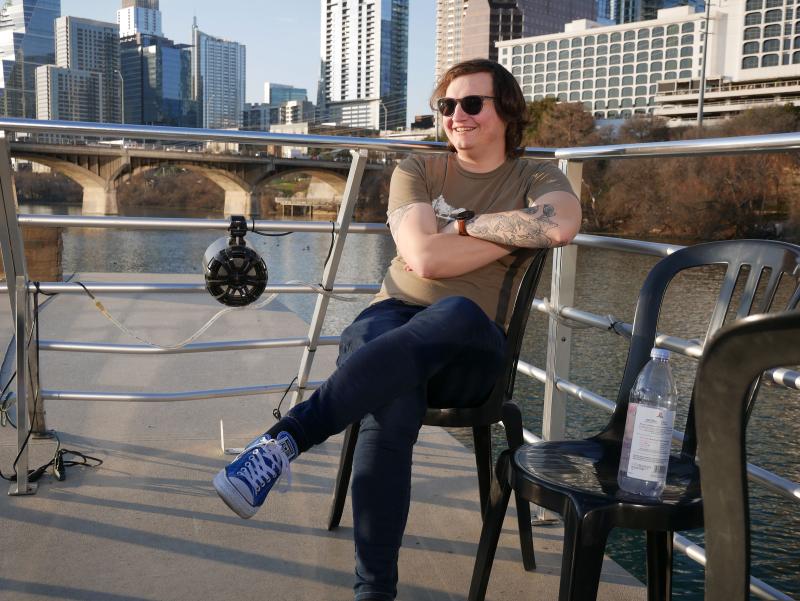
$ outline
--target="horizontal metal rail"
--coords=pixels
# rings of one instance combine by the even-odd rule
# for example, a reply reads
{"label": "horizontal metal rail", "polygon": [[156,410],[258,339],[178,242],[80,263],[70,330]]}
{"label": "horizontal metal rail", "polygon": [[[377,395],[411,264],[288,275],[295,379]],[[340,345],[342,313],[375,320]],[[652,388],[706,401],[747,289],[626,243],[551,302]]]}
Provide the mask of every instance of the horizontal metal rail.
{"label": "horizontal metal rail", "polygon": [[579,234],[573,239],[573,244],[584,247],[635,253],[661,257],[665,257],[685,247],[680,245],[652,242],[606,236],[583,234]]}
{"label": "horizontal metal rail", "polygon": [[[690,558],[704,567],[706,566],[706,554],[704,549],[687,538],[675,533],[673,536],[673,542],[675,547],[683,552]],[[751,575],[750,580],[750,591],[756,596],[762,599],[784,601],[792,601],[792,598],[757,578]]]}
{"label": "horizontal metal rail", "polygon": [[[203,142],[221,142],[245,144],[265,144],[327,148],[343,148],[403,152],[407,151],[437,153],[449,151],[446,143],[391,139],[273,133],[269,132],[224,130],[154,126],[8,118],[0,118],[0,130],[22,133],[44,133],[66,135]],[[610,158],[630,158],[735,154],[742,153],[794,151],[800,149],[800,133],[787,133],[726,138],[713,138],[637,144],[623,144],[577,148],[525,148],[525,156],[552,159],[582,160]]]}
{"label": "horizontal metal rail", "polygon": [[[184,354],[225,351],[262,350],[281,348],[306,347],[310,340],[306,337],[293,338],[227,341],[192,343],[180,348],[168,349],[141,344],[88,343],[57,340],[39,340],[39,347],[40,351],[56,351],[90,353],[131,354],[139,355],[144,354]],[[326,346],[337,345],[339,341],[339,336],[321,336],[318,342],[318,346]]]}
{"label": "horizontal metal rail", "polygon": [[[750,479],[763,485],[782,496],[795,501],[800,501],[800,484],[781,477],[759,467],[748,463],[746,468]],[[555,385],[558,389],[574,397],[610,412],[614,410],[616,406],[614,402],[585,388],[561,378],[557,378]],[[546,371],[520,360],[518,366],[518,372],[531,377],[542,383],[546,382]],[[683,437],[682,433],[674,431],[674,438],[680,441]]]}
{"label": "horizontal metal rail", "polygon": [[[129,393],[107,392],[65,391],[41,390],[40,398],[46,400],[75,401],[126,402],[177,402],[229,397],[252,396],[266,394],[277,394],[297,390],[297,386],[293,384],[274,384],[257,386],[202,390],[174,393]],[[310,381],[305,386],[306,390],[318,388],[323,382],[319,381]]]}
{"label": "horizontal metal rail", "polygon": [[[570,307],[562,307],[557,316],[562,317],[581,324],[604,330],[613,330],[627,337],[632,335],[632,325],[625,322],[615,321],[612,316],[602,316]],[[655,345],[696,359],[701,357],[703,353],[703,347],[701,342],[697,340],[688,340],[663,334],[656,334]],[[800,372],[782,368],[776,368],[766,371],[765,375],[775,383],[781,386],[800,391]],[[552,310],[550,306],[540,299],[534,299],[533,308],[543,313],[550,315]]]}
{"label": "horizontal metal rail", "polygon": [[621,144],[576,148],[560,148],[555,151],[555,158],[570,160],[645,158],[650,157],[670,157],[737,154],[765,152],[783,152],[800,150],[800,133],[791,133],[715,138],[634,144]]}
{"label": "horizontal metal rail", "polygon": [[[18,214],[18,224],[28,226],[52,227],[111,228],[146,230],[229,230],[230,219],[168,218],[101,216],[79,216]],[[338,233],[340,224],[330,221],[314,221],[249,220],[247,224],[257,232],[287,232]],[[349,233],[370,234],[389,234],[386,224],[371,223],[351,224]]]}
{"label": "horizontal metal rail", "polygon": [[[92,293],[190,293],[207,292],[204,283],[124,283],[102,282],[81,282],[83,286],[73,281],[69,282],[39,282],[38,291],[49,294],[85,294],[84,286]],[[294,294],[321,293],[314,287],[307,284],[279,284],[265,287],[265,294]],[[376,284],[338,284],[331,289],[333,294],[376,294],[381,287]],[[37,291],[36,283],[29,283],[28,290],[31,294]],[[6,293],[8,289],[4,282],[0,287],[0,293]],[[251,310],[243,306],[240,310]]]}

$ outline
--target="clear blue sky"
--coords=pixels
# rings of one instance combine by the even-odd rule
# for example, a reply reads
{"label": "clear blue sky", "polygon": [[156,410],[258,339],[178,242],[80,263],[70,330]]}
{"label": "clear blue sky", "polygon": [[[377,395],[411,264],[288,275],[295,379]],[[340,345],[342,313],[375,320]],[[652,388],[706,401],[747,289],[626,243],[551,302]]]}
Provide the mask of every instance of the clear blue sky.
{"label": "clear blue sky", "polygon": [[[246,97],[248,102],[263,102],[263,82],[270,81],[307,88],[311,101],[316,102],[316,92],[319,74],[320,46],[320,0],[160,0],[164,36],[180,43],[190,43],[193,16],[197,17],[200,29],[209,34],[246,44],[247,72]],[[427,101],[433,87],[435,55],[435,0],[410,0],[407,122],[413,120],[414,115],[430,113]],[[121,5],[120,0],[61,0],[62,14],[92,18],[116,23],[116,11]]]}

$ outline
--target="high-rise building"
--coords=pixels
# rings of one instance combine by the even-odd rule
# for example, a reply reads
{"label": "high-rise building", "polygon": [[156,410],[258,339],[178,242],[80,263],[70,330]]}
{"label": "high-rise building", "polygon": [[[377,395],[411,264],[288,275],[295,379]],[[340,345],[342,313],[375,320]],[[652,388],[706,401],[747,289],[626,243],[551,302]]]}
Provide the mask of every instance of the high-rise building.
{"label": "high-rise building", "polygon": [[560,31],[566,23],[579,18],[595,19],[596,13],[596,0],[437,0],[436,29],[436,77],[437,81],[449,67],[458,62],[474,58],[487,58],[497,61],[495,42]]}
{"label": "high-rise building", "polygon": [[[118,28],[116,24],[69,16],[55,19],[56,51],[55,64],[63,70],[73,70],[86,73],[96,73],[99,77],[97,86],[93,84],[75,83],[88,90],[96,89],[101,96],[96,100],[98,108],[97,120],[104,122],[121,122],[122,76],[120,69],[120,49]],[[37,72],[37,81],[68,81],[80,82],[93,80],[84,74],[76,74],[71,79],[63,72],[56,76],[54,71],[50,70],[45,73],[47,67],[38,67]],[[37,82],[37,92],[42,94],[45,89],[52,94],[54,89]],[[80,120],[80,115],[66,113],[59,118],[70,120]],[[38,106],[52,106],[53,100],[40,99],[36,100]],[[94,106],[95,99],[86,99],[89,106]],[[65,107],[74,105],[61,105]]]}
{"label": "high-rise building", "polygon": [[159,8],[159,0],[122,0],[121,8],[117,12],[117,21],[119,28],[121,38],[129,37],[138,33],[158,36],[162,36],[161,14]]}
{"label": "high-rise building", "polygon": [[242,126],[242,114],[245,102],[246,66],[246,49],[244,45],[212,36],[200,31],[195,18],[193,26],[192,73],[193,98],[198,102],[201,126],[205,128],[238,128]]}
{"label": "high-rise building", "polygon": [[123,81],[125,123],[175,126],[180,127],[197,127],[199,116],[197,103],[192,97],[191,46],[174,42],[164,37],[142,34],[122,38],[120,44],[121,70]]}
{"label": "high-rise building", "polygon": [[299,88],[289,85],[270,82],[265,82],[264,87],[264,102],[268,104],[278,105],[291,100],[307,100],[307,89],[303,88]]}
{"label": "high-rise building", "polygon": [[792,104],[800,107],[800,49],[793,44],[797,35],[795,13],[779,0],[724,0],[720,5],[711,7],[707,37],[705,15],[688,6],[659,10],[656,19],[608,26],[585,20],[569,23],[563,32],[499,43],[500,61],[519,81],[526,99],[535,101],[550,97],[561,101],[580,102],[598,118],[625,118],[640,114],[661,115],[677,125],[696,120],[703,72],[704,44],[708,40],[705,74],[704,117],[711,119],[725,117],[756,106]]}
{"label": "high-rise building", "polygon": [[315,107],[312,102],[305,100],[287,100],[280,105],[279,120],[282,124],[290,123],[313,122],[315,113]]}
{"label": "high-rise building", "polygon": [[352,126],[376,129],[393,129],[404,126],[406,118],[408,51],[408,0],[321,0],[321,84],[318,96],[320,119]]}
{"label": "high-rise building", "polygon": [[245,103],[243,110],[243,124],[241,129],[245,130],[260,131],[270,131],[270,127],[272,123],[278,123],[280,118],[280,106],[273,106],[268,103]]}
{"label": "high-rise building", "polygon": [[177,44],[161,34],[161,16],[158,0],[122,0],[121,9],[117,11],[117,21],[120,26],[120,56],[123,91],[124,123],[193,127],[197,127],[199,115],[192,91],[191,45]]}
{"label": "high-rise building", "polygon": [[596,21],[601,24],[606,25],[616,24],[615,16],[617,13],[617,9],[620,0],[597,0],[596,7],[596,12],[597,14]]}
{"label": "high-rise building", "polygon": [[54,20],[60,16],[60,0],[5,0],[0,8],[0,114],[5,116],[35,118],[37,113],[35,71],[38,66],[55,63]]}
{"label": "high-rise building", "polygon": [[705,5],[704,0],[608,0],[610,7],[610,15],[612,20],[618,24],[656,19],[658,10],[680,6],[690,6],[695,8],[695,10],[702,10]]}
{"label": "high-rise building", "polygon": [[36,79],[37,119],[101,122],[106,121],[100,100],[103,94],[103,76],[98,72],[64,68],[53,65],[46,65],[36,68]]}

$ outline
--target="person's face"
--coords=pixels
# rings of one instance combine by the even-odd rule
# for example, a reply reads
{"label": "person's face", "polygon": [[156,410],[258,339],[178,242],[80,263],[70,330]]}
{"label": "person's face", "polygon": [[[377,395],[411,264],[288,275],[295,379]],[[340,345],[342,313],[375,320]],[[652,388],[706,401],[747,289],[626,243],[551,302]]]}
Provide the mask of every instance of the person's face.
{"label": "person's face", "polygon": [[[481,111],[474,115],[467,114],[459,102],[451,116],[443,116],[443,127],[450,142],[459,153],[474,154],[505,154],[505,137],[506,125],[497,114],[495,106],[496,100],[484,99]],[[447,87],[445,97],[459,99],[472,95],[494,96],[494,89],[492,75],[486,72],[458,76]]]}

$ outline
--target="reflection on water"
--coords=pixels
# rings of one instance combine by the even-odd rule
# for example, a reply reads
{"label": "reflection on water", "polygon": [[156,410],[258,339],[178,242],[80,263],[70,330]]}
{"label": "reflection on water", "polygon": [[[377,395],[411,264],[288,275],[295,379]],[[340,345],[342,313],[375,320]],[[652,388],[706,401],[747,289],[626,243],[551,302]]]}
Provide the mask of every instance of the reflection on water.
{"label": "reflection on water", "polygon": [[[124,272],[201,273],[201,261],[206,247],[221,235],[220,231],[165,232],[97,229],[64,230],[64,274],[75,272]],[[797,567],[800,563],[800,514],[793,503],[754,484],[751,491],[754,566],[753,574],[790,595],[800,596]],[[578,262],[576,307],[631,322],[639,287],[656,258],[603,250],[580,249]],[[800,409],[796,393],[767,384],[761,393],[748,430],[749,460],[796,482],[800,481]],[[627,340],[589,327],[574,330],[571,374],[564,374],[573,381],[614,400],[625,363]],[[714,301],[713,295],[722,275],[716,268],[690,271],[677,277],[668,293],[659,329],[681,337],[703,339]],[[249,236],[267,261],[271,284],[295,280],[319,282],[330,243],[330,235],[295,233],[284,238]],[[337,279],[341,283],[378,283],[395,250],[388,235],[350,236]],[[610,555],[644,581],[644,536],[640,532],[614,531],[609,544]],[[568,436],[572,438],[594,433],[606,423],[609,414],[571,398],[568,402]],[[675,559],[675,599],[703,599],[703,577],[701,568],[678,552]],[[523,406],[527,429],[541,432],[543,386],[527,378],[518,378],[515,399]],[[546,319],[540,312],[533,311],[521,357],[537,366],[545,366]],[[359,297],[356,303],[332,301],[323,333],[338,334],[368,302],[368,297]],[[697,362],[682,356],[674,356],[674,369],[682,400],[678,421],[682,427]],[[315,300],[312,295],[281,295],[280,300],[306,320],[311,318]],[[548,266],[537,296],[547,296],[550,278]],[[50,206],[22,207],[22,212],[45,212]],[[687,535],[702,545],[702,532]],[[70,213],[80,212],[80,207],[68,207]],[[219,217],[192,213],[191,217]],[[498,443],[504,440],[502,433],[496,432]],[[173,213],[153,216],[180,216]],[[785,302],[786,288],[781,293]]]}

